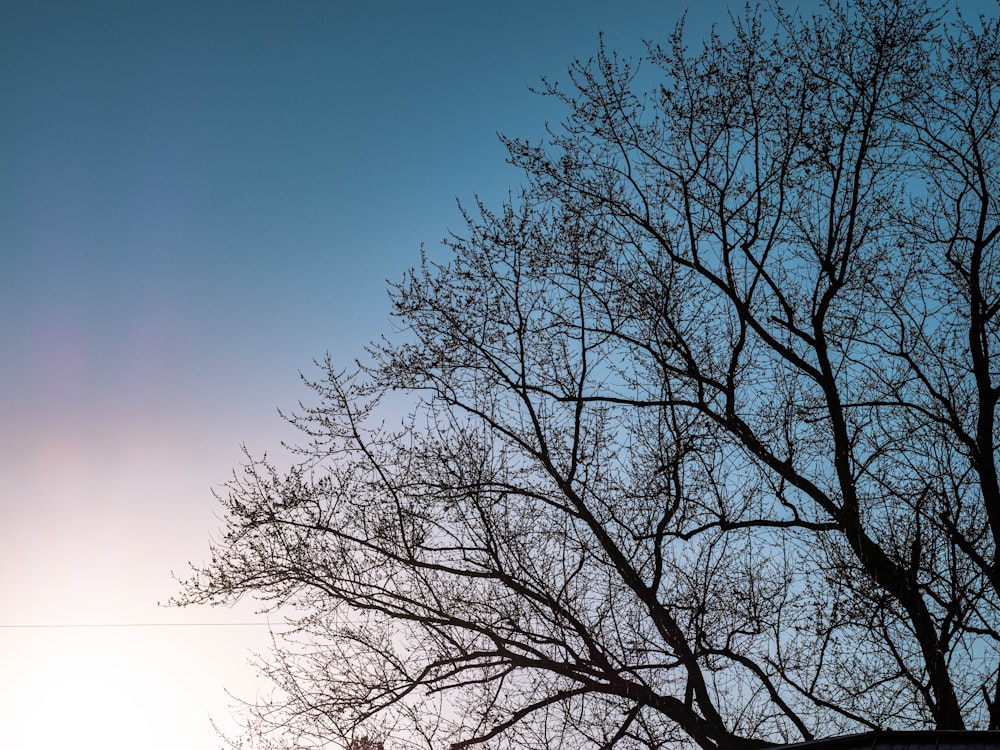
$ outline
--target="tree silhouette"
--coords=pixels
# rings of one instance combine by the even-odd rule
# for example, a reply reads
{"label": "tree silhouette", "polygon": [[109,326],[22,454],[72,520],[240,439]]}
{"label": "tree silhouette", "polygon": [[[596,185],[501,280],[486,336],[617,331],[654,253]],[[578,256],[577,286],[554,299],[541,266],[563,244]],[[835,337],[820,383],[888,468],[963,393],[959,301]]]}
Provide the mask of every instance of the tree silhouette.
{"label": "tree silhouette", "polygon": [[[478,204],[443,264],[426,260],[392,291],[403,341],[373,345],[368,362],[348,373],[325,361],[313,403],[291,418],[304,433],[296,466],[286,473],[252,458],[222,496],[228,528],[207,565],[184,584],[182,603],[227,602],[249,594],[304,614],[269,666],[280,699],[259,710],[257,730],[277,745],[377,731],[389,747],[663,748],[682,744],[737,749],[875,728],[1000,728],[997,432],[1000,188],[1000,27],[915,0],[855,0],[806,18],[780,11],[736,17],[730,39],[714,33],[691,53],[680,29],[636,66],[607,50],[571,68],[569,89],[545,83],[569,114],[542,145],[507,139],[510,157],[526,175],[520,196],[495,211]],[[399,429],[379,421],[380,398],[407,396],[413,410]]]}
{"label": "tree silhouette", "polygon": [[352,739],[346,744],[346,750],[384,750],[384,742],[363,735]]}

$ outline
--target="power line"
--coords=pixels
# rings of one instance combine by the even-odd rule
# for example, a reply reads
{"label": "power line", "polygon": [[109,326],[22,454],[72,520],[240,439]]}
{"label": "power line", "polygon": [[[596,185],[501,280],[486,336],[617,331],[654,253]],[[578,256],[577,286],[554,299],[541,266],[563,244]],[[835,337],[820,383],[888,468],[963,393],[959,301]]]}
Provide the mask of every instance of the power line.
{"label": "power line", "polygon": [[95,628],[151,628],[162,627],[166,628],[181,627],[228,627],[269,626],[267,622],[236,622],[232,623],[75,623],[54,623],[0,624],[0,629],[72,629]]}

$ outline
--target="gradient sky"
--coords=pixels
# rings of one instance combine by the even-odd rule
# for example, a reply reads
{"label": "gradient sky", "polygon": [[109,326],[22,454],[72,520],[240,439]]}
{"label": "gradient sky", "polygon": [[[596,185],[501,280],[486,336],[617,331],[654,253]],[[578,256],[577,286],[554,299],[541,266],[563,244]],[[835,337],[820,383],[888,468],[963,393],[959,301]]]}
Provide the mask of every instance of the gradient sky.
{"label": "gradient sky", "polygon": [[[205,558],[210,535],[219,529],[212,492],[239,463],[241,443],[258,453],[293,435],[275,412],[309,396],[297,378],[327,352],[346,365],[389,326],[385,284],[419,261],[421,242],[434,254],[447,230],[462,228],[454,200],[479,196],[495,207],[520,178],[505,162],[496,133],[536,138],[563,114],[557,104],[527,91],[543,75],[563,81],[568,63],[596,52],[599,32],[624,55],[641,55],[643,39],[664,39],[685,9],[681,2],[457,2],[15,2],[0,8],[0,574],[0,745],[24,748],[213,748],[219,744],[206,718],[209,711],[227,727],[225,687],[251,699],[260,688],[245,665],[248,647],[266,648],[267,627],[202,627],[189,624],[264,621],[249,608],[238,612],[158,609],[177,587],[170,574]],[[693,40],[717,20],[727,24],[724,1],[701,0],[688,13]],[[61,627],[184,622],[185,627]],[[74,734],[59,734],[52,722],[74,725]]]}

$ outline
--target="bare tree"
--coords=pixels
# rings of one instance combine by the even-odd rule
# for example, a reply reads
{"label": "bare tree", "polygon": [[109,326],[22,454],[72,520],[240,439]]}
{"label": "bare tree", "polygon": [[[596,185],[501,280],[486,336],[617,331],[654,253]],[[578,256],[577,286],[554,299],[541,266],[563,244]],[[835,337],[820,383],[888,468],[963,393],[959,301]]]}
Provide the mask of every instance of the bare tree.
{"label": "bare tree", "polygon": [[[367,363],[345,373],[326,361],[315,401],[292,418],[306,436],[289,473],[252,459],[223,496],[228,528],[206,567],[184,583],[183,603],[228,602],[248,594],[304,613],[269,665],[279,698],[259,711],[257,729],[279,746],[301,747],[375,731],[392,747],[663,748],[682,744],[739,749],[874,728],[1000,728],[999,489],[997,472],[1000,132],[1000,26],[915,0],[854,0],[807,19],[780,11],[736,17],[730,39],[713,34],[691,53],[680,30],[635,66],[607,50],[572,68],[570,88],[544,84],[569,112],[541,146],[510,139],[510,158],[525,171],[523,193],[497,211],[477,205],[444,264],[426,261],[392,292],[404,342],[375,345]],[[413,412],[398,430],[377,420],[380,398],[394,390],[409,397]]]}
{"label": "bare tree", "polygon": [[365,735],[363,735],[351,739],[347,744],[346,750],[384,750],[384,742],[371,738]]}

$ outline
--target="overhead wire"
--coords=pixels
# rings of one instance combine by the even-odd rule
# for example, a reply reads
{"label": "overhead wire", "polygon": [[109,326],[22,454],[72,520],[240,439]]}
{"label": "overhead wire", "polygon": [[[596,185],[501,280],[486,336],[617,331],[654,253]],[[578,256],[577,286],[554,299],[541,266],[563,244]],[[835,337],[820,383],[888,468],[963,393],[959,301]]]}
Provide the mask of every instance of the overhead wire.
{"label": "overhead wire", "polygon": [[271,627],[271,622],[207,622],[185,623],[149,622],[115,623],[46,623],[0,624],[0,629],[74,629],[97,628],[140,628],[203,627],[243,627],[254,626]]}

